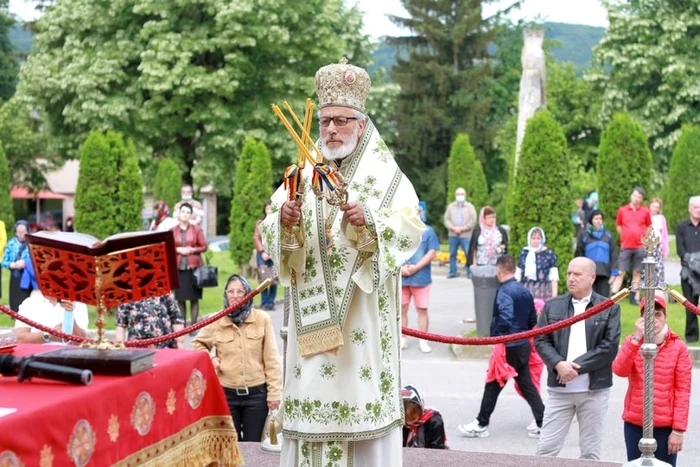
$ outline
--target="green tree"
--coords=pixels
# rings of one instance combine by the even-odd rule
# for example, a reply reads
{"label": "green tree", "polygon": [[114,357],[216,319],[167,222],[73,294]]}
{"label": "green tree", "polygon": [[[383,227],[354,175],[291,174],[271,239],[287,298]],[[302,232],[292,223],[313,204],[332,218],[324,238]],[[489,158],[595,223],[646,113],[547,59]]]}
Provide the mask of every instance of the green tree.
{"label": "green tree", "polygon": [[137,231],[142,229],[143,220],[142,213],[144,206],[143,181],[138,162],[138,157],[133,142],[129,141],[124,147],[124,151],[121,152],[117,204],[117,225],[120,230],[125,232],[132,231]]}
{"label": "green tree", "polygon": [[180,192],[182,183],[181,178],[181,171],[176,161],[167,157],[160,160],[153,182],[152,192],[155,200],[164,200],[171,210],[180,199]]}
{"label": "green tree", "polygon": [[7,101],[14,93],[17,82],[18,66],[17,54],[9,36],[11,30],[15,24],[15,18],[8,12],[9,4],[9,0],[0,0],[0,100]]}
{"label": "green tree", "polygon": [[213,180],[219,190],[229,189],[239,151],[249,134],[266,140],[281,157],[279,167],[284,167],[296,147],[269,109],[270,102],[301,102],[313,93],[313,77],[318,68],[346,56],[354,64],[366,66],[371,48],[368,37],[361,33],[362,16],[358,7],[346,8],[343,0],[324,0],[260,2],[255,0],[190,0],[168,1],[125,0],[114,2],[73,0],[57,2],[48,8],[36,25],[38,30],[33,52],[23,66],[18,94],[46,116],[59,140],[62,152],[73,156],[78,145],[92,129],[112,129],[123,132],[139,147],[150,147],[150,152],[179,158],[183,168],[183,181],[191,184],[196,174],[200,186]]}
{"label": "green tree", "polygon": [[688,201],[690,197],[700,195],[700,185],[694,175],[700,173],[700,127],[687,124],[683,127],[681,136],[674,150],[670,163],[669,179],[664,192],[664,213],[667,219],[669,231],[673,231],[678,223],[688,217]]}
{"label": "green tree", "polygon": [[15,221],[14,216],[13,202],[10,195],[12,184],[9,165],[4,150],[0,144],[0,221],[4,222],[7,232],[11,231]]}
{"label": "green tree", "polygon": [[453,199],[455,190],[460,187],[464,188],[471,203],[478,209],[485,204],[488,194],[488,189],[485,175],[481,163],[477,160],[467,134],[459,133],[453,143],[447,163],[447,203],[449,204]]}
{"label": "green tree", "polygon": [[80,149],[80,167],[75,198],[75,230],[93,235],[101,239],[118,232],[117,221],[117,205],[115,201],[118,190],[119,154],[114,142],[115,135],[112,131],[105,135],[99,131],[93,131],[84,142]]}
{"label": "green tree", "polygon": [[75,200],[75,224],[76,230],[90,234],[101,239],[120,232],[137,230],[141,228],[141,212],[143,208],[143,185],[134,146],[130,140],[126,144],[122,135],[114,131],[101,132],[96,130],[90,134],[80,149],[80,168]]}
{"label": "green tree", "polygon": [[407,60],[400,56],[391,74],[395,82],[401,86],[394,110],[394,119],[399,136],[396,141],[395,150],[397,161],[412,181],[420,197],[429,204],[428,215],[431,224],[439,227],[446,197],[445,186],[434,180],[445,180],[447,157],[451,143],[457,133],[468,133],[478,160],[485,162],[485,154],[491,147],[496,126],[486,119],[491,105],[489,91],[492,75],[488,46],[494,41],[496,20],[482,18],[482,4],[491,2],[479,0],[401,0],[410,17],[389,16],[394,23],[409,30],[409,34],[399,37],[388,38],[388,42],[399,49],[409,51]]}
{"label": "green tree", "polygon": [[38,114],[32,112],[28,106],[12,98],[0,107],[0,141],[4,147],[9,165],[13,185],[27,187],[36,191],[47,187],[44,173],[59,168],[63,161],[56,153],[54,141],[44,127],[45,123]]}
{"label": "green tree", "polygon": [[608,12],[609,24],[603,39],[594,51],[594,61],[601,69],[588,76],[604,91],[601,121],[607,124],[616,112],[627,111],[640,121],[649,134],[650,143],[656,157],[654,163],[657,169],[665,169],[673,147],[680,136],[682,123],[700,123],[700,100],[697,89],[697,82],[700,75],[700,38],[698,18],[700,0],[674,1],[638,0],[602,0]]}
{"label": "green tree", "polygon": [[[567,152],[566,138],[561,127],[546,110],[537,112],[527,123],[516,178],[514,202],[518,209],[513,211],[510,221],[511,232],[510,249],[516,256],[521,248],[527,245],[527,234],[530,228],[540,225],[546,233],[547,245],[558,255],[559,267],[563,272],[573,256],[573,237],[574,231],[570,216],[572,205],[570,194],[570,173]],[[565,287],[565,281],[561,280],[559,285],[562,291]]]}
{"label": "green tree", "polygon": [[629,115],[620,113],[615,115],[603,133],[597,160],[597,172],[600,209],[608,219],[614,219],[620,206],[629,203],[631,192],[636,185],[648,190],[651,182],[651,169],[652,157],[648,146],[647,137],[640,124]]}
{"label": "green tree", "polygon": [[234,184],[230,215],[230,247],[231,257],[235,265],[243,266],[249,260],[253,245],[253,237],[257,221],[262,216],[264,204],[272,196],[272,184],[271,163],[269,151],[263,142],[249,138],[243,148],[239,162],[236,169],[236,180]]}

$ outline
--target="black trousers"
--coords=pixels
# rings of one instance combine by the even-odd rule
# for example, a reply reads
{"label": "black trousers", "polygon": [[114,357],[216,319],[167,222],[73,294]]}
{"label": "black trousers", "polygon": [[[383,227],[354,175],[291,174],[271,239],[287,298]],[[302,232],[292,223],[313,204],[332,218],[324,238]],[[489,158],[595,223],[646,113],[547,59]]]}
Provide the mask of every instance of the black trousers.
{"label": "black trousers", "polygon": [[[540,395],[532,381],[529,365],[529,358],[532,350],[529,341],[524,344],[512,347],[506,347],[506,357],[507,363],[515,369],[518,374],[515,378],[524,397],[530,406],[537,425],[541,428],[544,411],[544,405]],[[494,410],[500,393],[503,389],[498,382],[493,381],[485,384],[484,394],[482,398],[480,411],[477,417],[478,425],[485,426],[489,425],[490,417]]]}
{"label": "black trousers", "polygon": [[[700,337],[698,325],[698,317],[693,313],[686,309],[686,318],[685,337],[687,342],[697,342]],[[682,294],[694,304],[698,304],[698,294],[695,294],[692,285],[686,280],[681,280]]]}
{"label": "black trousers", "polygon": [[610,297],[610,290],[609,277],[605,276],[597,276],[593,285],[593,290],[597,293],[605,297]]}
{"label": "black trousers", "polygon": [[239,442],[261,442],[262,434],[268,413],[266,384],[249,388],[249,395],[238,395],[237,390],[224,387],[228,405],[233,419],[238,436]]}

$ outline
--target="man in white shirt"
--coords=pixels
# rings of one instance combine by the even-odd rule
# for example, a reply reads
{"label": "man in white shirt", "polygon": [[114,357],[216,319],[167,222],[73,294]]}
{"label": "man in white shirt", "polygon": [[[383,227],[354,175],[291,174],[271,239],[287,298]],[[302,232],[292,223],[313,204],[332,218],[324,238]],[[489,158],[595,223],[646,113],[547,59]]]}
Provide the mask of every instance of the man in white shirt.
{"label": "man in white shirt", "polygon": [[[89,322],[87,306],[82,303],[44,297],[39,290],[33,290],[30,296],[21,303],[18,313],[22,316],[61,332],[65,313],[73,311],[73,329],[71,334],[81,337],[85,337]],[[61,342],[61,339],[39,330],[17,320],[15,324],[18,343],[50,343]]]}
{"label": "man in white shirt", "polygon": [[[602,448],[603,423],[612,384],[612,363],[617,353],[620,336],[620,308],[616,304],[599,314],[561,330],[535,338],[535,345],[548,370],[548,399],[546,404],[540,437],[536,454],[544,456],[556,456],[560,452],[575,414],[579,424],[581,459],[600,460]],[[569,293],[555,297],[547,302],[538,322],[539,328],[582,313],[607,299],[591,290],[595,279],[595,263],[588,258],[579,257],[570,261],[567,272],[567,286]]]}

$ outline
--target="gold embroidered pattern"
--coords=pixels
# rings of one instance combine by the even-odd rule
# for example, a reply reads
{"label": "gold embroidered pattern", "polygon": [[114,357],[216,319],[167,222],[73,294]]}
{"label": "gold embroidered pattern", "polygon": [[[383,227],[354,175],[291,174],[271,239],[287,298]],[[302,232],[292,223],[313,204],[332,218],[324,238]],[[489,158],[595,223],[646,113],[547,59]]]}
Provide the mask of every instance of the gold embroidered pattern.
{"label": "gold embroidered pattern", "polygon": [[136,401],[132,410],[131,419],[131,423],[135,430],[142,436],[146,435],[150,430],[154,416],[155,410],[155,404],[152,398],[148,392],[142,392],[137,396]]}
{"label": "gold embroidered pattern", "polygon": [[108,434],[111,442],[116,443],[119,437],[120,425],[116,414],[111,414],[108,424]]}
{"label": "gold embroidered pattern", "polygon": [[174,389],[170,389],[167,399],[166,404],[166,408],[169,415],[171,415],[175,412],[176,408],[176,393]]}
{"label": "gold embroidered pattern", "polygon": [[67,446],[67,451],[68,455],[73,461],[77,467],[82,467],[87,465],[94,451],[96,440],[95,432],[89,422],[83,419],[78,421],[75,426]]}
{"label": "gold embroidered pattern", "polygon": [[48,445],[44,445],[40,453],[40,467],[52,467],[54,458],[54,456],[52,452],[52,448]]}
{"label": "gold embroidered pattern", "polygon": [[206,390],[206,382],[201,372],[197,369],[193,369],[187,383],[185,393],[187,400],[192,409],[196,409],[201,403],[204,397]]}

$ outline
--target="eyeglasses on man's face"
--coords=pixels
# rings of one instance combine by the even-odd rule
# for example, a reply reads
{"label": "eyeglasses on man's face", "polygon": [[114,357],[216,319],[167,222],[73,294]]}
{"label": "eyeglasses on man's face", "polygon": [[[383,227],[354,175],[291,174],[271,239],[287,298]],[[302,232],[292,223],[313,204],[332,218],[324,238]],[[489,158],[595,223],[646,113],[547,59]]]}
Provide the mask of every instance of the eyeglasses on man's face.
{"label": "eyeglasses on man's face", "polygon": [[347,125],[349,121],[354,120],[358,120],[358,117],[351,117],[338,116],[334,117],[323,117],[319,119],[319,125],[324,128],[330,127],[331,120],[335,125],[337,127],[343,127]]}

